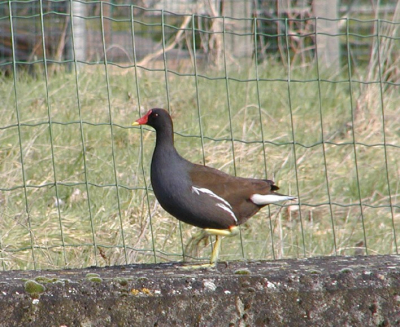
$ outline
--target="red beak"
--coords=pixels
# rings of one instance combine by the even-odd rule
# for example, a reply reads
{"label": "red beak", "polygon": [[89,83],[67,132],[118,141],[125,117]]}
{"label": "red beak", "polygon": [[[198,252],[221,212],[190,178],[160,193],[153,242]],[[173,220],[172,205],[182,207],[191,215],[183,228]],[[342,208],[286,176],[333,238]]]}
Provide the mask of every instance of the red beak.
{"label": "red beak", "polygon": [[142,125],[147,124],[149,115],[151,114],[152,110],[149,110],[144,116],[136,120],[132,125],[133,126]]}

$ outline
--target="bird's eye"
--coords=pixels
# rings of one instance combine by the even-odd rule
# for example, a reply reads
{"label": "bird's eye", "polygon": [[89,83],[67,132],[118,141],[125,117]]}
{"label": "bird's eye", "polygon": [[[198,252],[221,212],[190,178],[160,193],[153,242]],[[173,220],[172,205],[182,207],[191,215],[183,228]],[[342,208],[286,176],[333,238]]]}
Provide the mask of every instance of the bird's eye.
{"label": "bird's eye", "polygon": [[158,117],[158,114],[156,113],[155,112],[154,117]]}

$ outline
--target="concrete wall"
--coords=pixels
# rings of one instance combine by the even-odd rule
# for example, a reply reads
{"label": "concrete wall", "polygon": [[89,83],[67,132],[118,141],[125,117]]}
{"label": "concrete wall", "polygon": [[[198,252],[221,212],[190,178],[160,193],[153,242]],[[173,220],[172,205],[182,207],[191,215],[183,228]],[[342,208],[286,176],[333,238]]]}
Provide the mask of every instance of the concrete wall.
{"label": "concrete wall", "polygon": [[134,265],[114,267],[56,271],[9,271],[0,273],[0,310],[2,318],[0,326],[341,326],[394,326],[400,324],[400,256],[349,257],[333,257],[292,260],[220,263],[217,270],[182,270],[182,264]]}

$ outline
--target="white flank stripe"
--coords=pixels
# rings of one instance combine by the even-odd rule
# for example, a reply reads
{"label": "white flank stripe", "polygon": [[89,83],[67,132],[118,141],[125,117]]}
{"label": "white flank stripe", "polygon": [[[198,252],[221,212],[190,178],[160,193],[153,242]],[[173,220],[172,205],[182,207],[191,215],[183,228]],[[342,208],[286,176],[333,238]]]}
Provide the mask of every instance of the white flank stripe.
{"label": "white flank stripe", "polygon": [[266,205],[282,201],[284,201],[296,199],[296,197],[291,196],[275,195],[271,194],[269,195],[253,194],[250,199],[251,199],[252,202],[257,205]]}
{"label": "white flank stripe", "polygon": [[198,194],[200,194],[200,192],[210,195],[212,197],[213,197],[222,202],[223,203],[217,203],[216,206],[217,206],[230,213],[230,214],[237,223],[237,219],[232,209],[231,205],[227,201],[210,190],[205,188],[200,188],[193,186],[192,187],[192,192]]}
{"label": "white flank stripe", "polygon": [[224,199],[216,194],[210,190],[205,188],[198,188],[194,186],[192,186],[192,191],[196,193],[197,194],[199,194],[199,192],[205,193],[219,200],[224,203],[227,207],[232,208],[230,204]]}
{"label": "white flank stripe", "polygon": [[228,212],[232,217],[235,221],[236,223],[237,221],[237,219],[235,215],[232,210],[225,205],[220,203],[216,204],[216,206],[217,206]]}

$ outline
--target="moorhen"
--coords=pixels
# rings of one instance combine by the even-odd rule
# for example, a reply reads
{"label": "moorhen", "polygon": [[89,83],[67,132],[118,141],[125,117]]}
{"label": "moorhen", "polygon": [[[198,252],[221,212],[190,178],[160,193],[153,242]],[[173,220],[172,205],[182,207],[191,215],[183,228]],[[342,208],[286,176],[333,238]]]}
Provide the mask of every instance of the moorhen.
{"label": "moorhen", "polygon": [[218,170],[203,165],[193,164],[179,155],[174,146],[173,123],[169,114],[165,109],[155,108],[150,110],[141,118],[135,121],[132,125],[148,125],[156,129],[156,143],[151,165],[151,181],[154,193],[160,204],[171,215],[184,222],[202,228],[208,235],[216,235],[216,242],[214,246],[209,264],[202,265],[198,267],[214,266],[217,261],[221,244],[221,236],[235,236],[239,231],[238,226],[244,223],[264,206],[277,202],[297,199],[292,196],[283,195],[276,192],[279,188],[270,180],[234,177]]}

